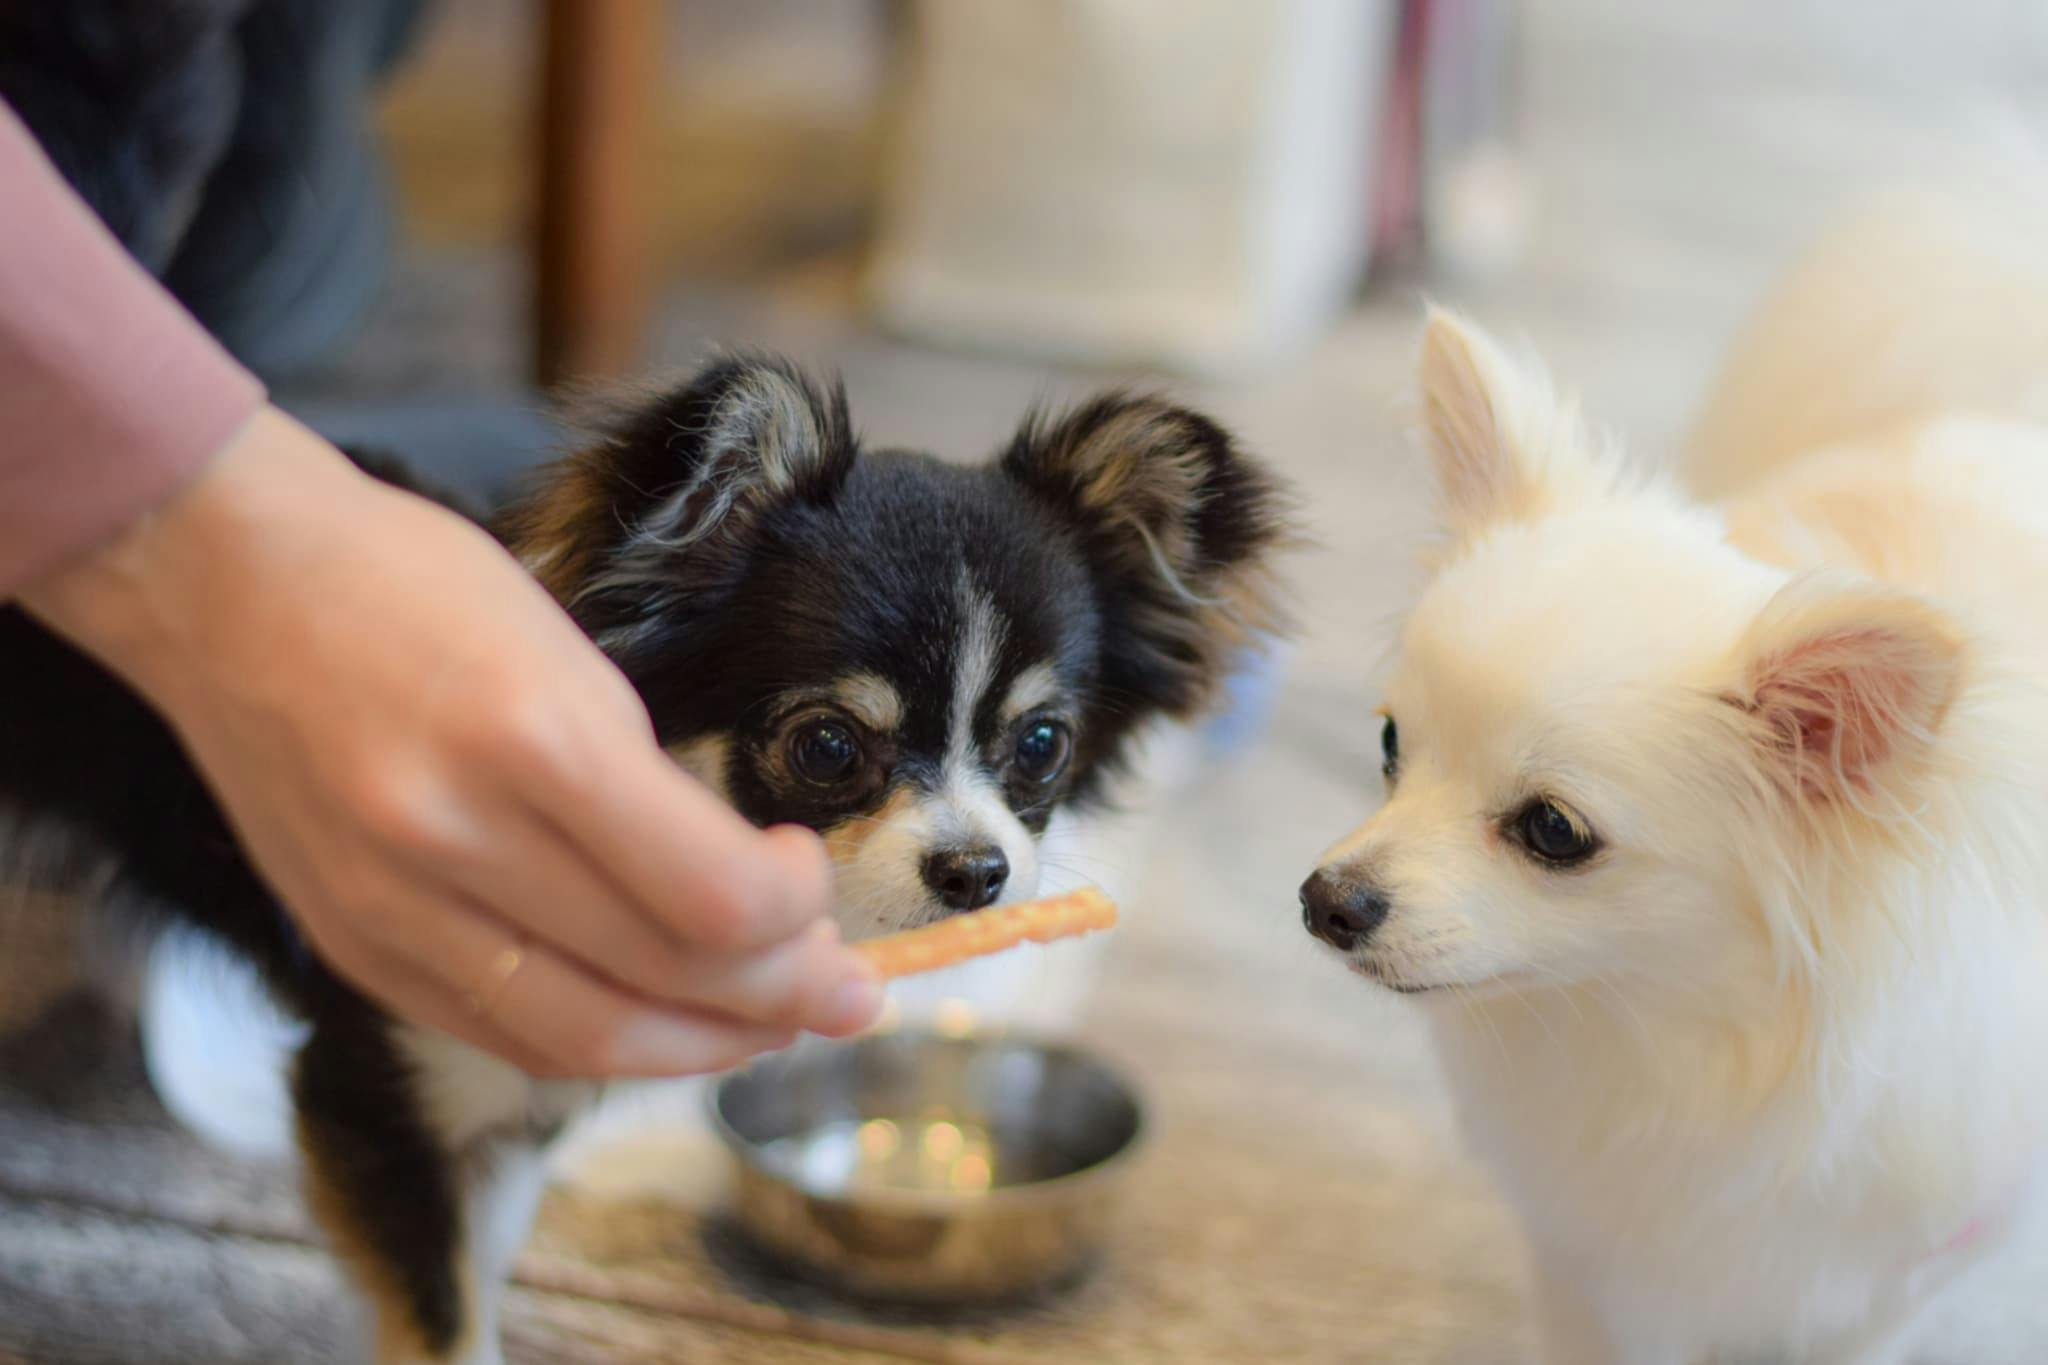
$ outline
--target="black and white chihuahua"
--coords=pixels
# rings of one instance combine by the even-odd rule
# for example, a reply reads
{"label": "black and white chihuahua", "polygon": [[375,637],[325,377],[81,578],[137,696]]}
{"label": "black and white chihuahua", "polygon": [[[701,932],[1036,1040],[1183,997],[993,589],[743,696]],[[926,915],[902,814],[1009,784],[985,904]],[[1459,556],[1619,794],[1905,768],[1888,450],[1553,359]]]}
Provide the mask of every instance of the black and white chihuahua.
{"label": "black and white chihuahua", "polygon": [[[840,390],[824,391],[779,360],[740,357],[715,364],[686,385],[625,405],[502,519],[500,536],[638,687],[665,747],[755,823],[799,822],[824,833],[835,861],[843,930],[854,938],[1033,893],[1038,879],[1038,839],[1055,807],[1095,796],[1148,720],[1193,715],[1215,696],[1248,636],[1277,624],[1270,559],[1286,533],[1276,481],[1209,419],[1154,398],[1108,393],[1056,419],[1030,417],[996,461],[970,468],[903,451],[861,449]],[[495,1297],[540,1196],[544,1148],[597,1093],[590,1084],[535,1080],[450,1039],[392,1020],[324,968],[294,933],[167,726],[119,682],[15,609],[0,609],[0,884],[32,879],[104,907],[170,918],[210,934],[253,962],[283,1006],[310,1026],[292,1081],[309,1201],[373,1307],[380,1361],[496,1362]]]}

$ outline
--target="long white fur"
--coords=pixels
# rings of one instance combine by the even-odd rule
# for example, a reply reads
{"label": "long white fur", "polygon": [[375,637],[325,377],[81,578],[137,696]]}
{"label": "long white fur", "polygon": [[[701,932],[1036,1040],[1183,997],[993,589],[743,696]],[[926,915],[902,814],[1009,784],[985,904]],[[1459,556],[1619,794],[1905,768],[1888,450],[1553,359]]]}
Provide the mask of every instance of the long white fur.
{"label": "long white fur", "polygon": [[[1552,1365],[1674,1365],[1742,1355],[1895,1365],[1940,1331],[1939,1359],[1959,1365],[2048,1358],[2039,1292],[1987,1304],[1981,1292],[2048,1254],[2040,1173],[2048,1142],[2048,550],[2048,428],[2027,424],[2048,369],[2048,235],[2022,239],[1975,203],[1892,202],[1818,251],[1747,336],[1701,426],[1693,479],[1729,496],[1709,509],[1671,486],[1623,480],[1536,382],[1455,317],[1434,316],[1424,348],[1425,407],[1452,543],[1406,630],[1388,694],[1404,746],[1403,768],[1387,805],[1325,858],[1390,890],[1391,914],[1351,964],[1380,979],[1419,988],[1469,1137],[1525,1220],[1537,1266],[1539,1336]],[[1496,814],[1535,792],[1565,798],[1599,830],[1607,849],[1578,871],[1542,870],[1504,834]],[[1798,729],[1801,710],[1841,704],[1862,718],[1856,734]],[[1798,448],[1773,443],[1781,411]]]}

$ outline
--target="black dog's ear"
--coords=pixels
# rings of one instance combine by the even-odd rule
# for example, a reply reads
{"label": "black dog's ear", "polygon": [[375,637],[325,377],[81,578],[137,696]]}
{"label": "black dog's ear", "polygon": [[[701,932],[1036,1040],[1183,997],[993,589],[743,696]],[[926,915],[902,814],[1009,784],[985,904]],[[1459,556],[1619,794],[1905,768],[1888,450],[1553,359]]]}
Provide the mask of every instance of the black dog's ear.
{"label": "black dog's ear", "polygon": [[1002,467],[1077,531],[1099,588],[1103,611],[1101,681],[1105,694],[1125,713],[1149,710],[1185,718],[1212,700],[1250,635],[1284,628],[1272,567],[1274,552],[1290,539],[1282,492],[1275,477],[1209,418],[1155,397],[1118,392],[1099,396],[1057,419],[1029,418],[1003,458]]}
{"label": "black dog's ear", "polygon": [[716,362],[681,387],[607,398],[581,415],[591,438],[584,448],[546,470],[534,493],[509,512],[502,527],[506,542],[536,576],[594,634],[621,623],[612,619],[625,611],[639,618],[681,594],[704,591],[742,562],[749,529],[764,510],[781,502],[829,498],[843,482],[857,452],[842,387],[820,388],[788,361],[765,356],[737,356]]}

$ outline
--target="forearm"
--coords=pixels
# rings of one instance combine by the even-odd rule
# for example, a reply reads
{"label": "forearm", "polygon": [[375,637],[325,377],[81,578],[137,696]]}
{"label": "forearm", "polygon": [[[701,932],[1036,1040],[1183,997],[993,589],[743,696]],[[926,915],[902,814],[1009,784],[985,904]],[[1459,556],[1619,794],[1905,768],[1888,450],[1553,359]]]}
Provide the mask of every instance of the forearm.
{"label": "forearm", "polygon": [[374,519],[378,500],[398,497],[363,476],[338,452],[289,417],[262,405],[191,478],[106,538],[19,589],[23,606],[125,677],[160,704],[173,706],[194,681],[208,676],[203,659],[213,647],[212,634],[244,613],[255,585],[322,569],[350,553],[351,516]]}
{"label": "forearm", "polygon": [[0,104],[0,333],[0,599],[99,544],[192,480],[261,407],[264,391],[135,263],[63,181],[11,110]]}

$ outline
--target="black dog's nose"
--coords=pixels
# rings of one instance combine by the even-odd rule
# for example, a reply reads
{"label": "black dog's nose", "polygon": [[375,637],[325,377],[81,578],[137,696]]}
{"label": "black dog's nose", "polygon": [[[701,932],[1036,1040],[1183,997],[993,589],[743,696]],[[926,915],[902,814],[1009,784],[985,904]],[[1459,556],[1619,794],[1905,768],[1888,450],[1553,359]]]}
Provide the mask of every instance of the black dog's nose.
{"label": "black dog's nose", "polygon": [[943,850],[929,855],[923,865],[923,879],[940,901],[950,909],[964,911],[984,907],[994,902],[1001,893],[1009,872],[1009,865],[1003,850],[993,845],[978,845],[969,847]]}
{"label": "black dog's nose", "polygon": [[1300,891],[1304,925],[1313,935],[1341,951],[1349,951],[1368,939],[1387,916],[1388,904],[1383,894],[1368,884],[1320,868],[1304,882]]}

